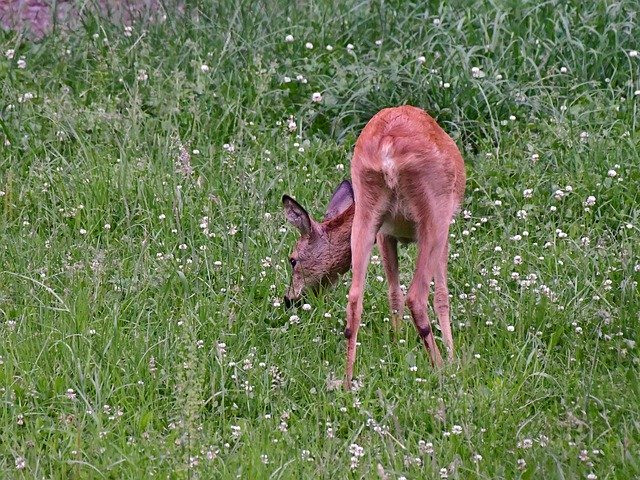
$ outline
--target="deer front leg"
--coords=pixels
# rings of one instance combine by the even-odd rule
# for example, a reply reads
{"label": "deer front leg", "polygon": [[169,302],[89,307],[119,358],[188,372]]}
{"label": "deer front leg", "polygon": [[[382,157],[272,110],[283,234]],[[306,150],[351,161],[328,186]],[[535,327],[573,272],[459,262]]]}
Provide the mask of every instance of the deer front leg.
{"label": "deer front leg", "polygon": [[346,375],[344,384],[345,390],[350,390],[353,376],[353,368],[356,355],[357,335],[361,320],[363,297],[367,266],[374,243],[376,230],[376,224],[369,212],[362,214],[356,206],[351,239],[352,261],[352,282],[348,296],[347,315],[347,325],[344,333],[347,340]]}
{"label": "deer front leg", "polygon": [[382,233],[378,233],[377,238],[378,245],[382,258],[383,265],[388,285],[388,296],[390,308],[394,339],[397,338],[402,319],[404,304],[404,296],[400,288],[398,267],[397,244],[398,243],[396,238]]}
{"label": "deer front leg", "polygon": [[435,279],[435,286],[434,305],[444,342],[447,350],[449,362],[454,359],[454,348],[450,320],[449,293],[447,283],[448,244],[444,249],[436,266]]}

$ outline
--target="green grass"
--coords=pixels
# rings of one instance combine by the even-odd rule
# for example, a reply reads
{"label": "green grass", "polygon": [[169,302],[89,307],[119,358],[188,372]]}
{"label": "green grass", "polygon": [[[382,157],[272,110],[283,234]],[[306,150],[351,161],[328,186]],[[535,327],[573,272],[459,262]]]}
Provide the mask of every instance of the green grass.
{"label": "green grass", "polygon": [[[89,16],[80,31],[53,34],[36,43],[10,32],[0,33],[0,196],[0,470],[2,478],[389,478],[527,479],[638,478],[640,474],[639,236],[640,146],[640,57],[628,54],[640,48],[640,8],[635,1],[577,2],[449,2],[424,6],[407,2],[224,2],[189,4],[186,16],[169,9],[163,24],[135,24],[130,37],[119,27]],[[426,108],[458,142],[466,162],[468,180],[464,210],[451,229],[450,289],[457,361],[434,372],[409,320],[404,323],[400,341],[392,342],[382,266],[370,265],[356,371],[360,388],[350,393],[328,387],[344,374],[344,315],[349,277],[336,289],[309,299],[311,310],[288,311],[276,304],[288,282],[287,256],[298,234],[283,220],[281,194],[292,194],[319,217],[335,186],[348,175],[349,156],[360,128],[381,107],[409,103]],[[401,282],[410,283],[415,246],[401,249]],[[184,175],[176,165],[183,144],[190,155],[193,175]],[[352,469],[353,443],[364,450]],[[322,92],[322,103],[311,102],[313,92]],[[584,201],[593,194],[596,203],[585,210]]]}

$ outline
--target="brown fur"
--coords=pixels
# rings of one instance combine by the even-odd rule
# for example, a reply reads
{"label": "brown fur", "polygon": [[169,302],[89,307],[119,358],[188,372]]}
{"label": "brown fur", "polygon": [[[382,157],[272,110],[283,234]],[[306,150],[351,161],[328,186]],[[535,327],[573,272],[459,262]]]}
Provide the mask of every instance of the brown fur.
{"label": "brown fur", "polygon": [[[454,352],[450,325],[447,280],[448,234],[451,219],[462,203],[465,186],[464,162],[455,143],[428,114],[419,108],[404,106],[381,110],[368,123],[357,140],[351,165],[351,176],[355,203],[321,224],[309,219],[310,229],[305,222],[310,218],[298,203],[285,203],[287,218],[303,232],[292,256],[297,261],[287,299],[298,298],[305,289],[332,282],[348,268],[348,258],[352,268],[352,282],[348,298],[346,335],[348,342],[345,387],[350,388],[362,310],[362,301],[366,271],[372,247],[377,238],[389,286],[389,300],[395,330],[402,315],[404,300],[398,279],[397,242],[414,241],[418,242],[418,256],[414,277],[408,291],[406,301],[416,327],[434,364],[441,365],[442,361],[427,315],[427,301],[431,279],[435,281],[434,305],[450,359]],[[330,211],[335,211],[335,202],[342,184],[330,203]]]}

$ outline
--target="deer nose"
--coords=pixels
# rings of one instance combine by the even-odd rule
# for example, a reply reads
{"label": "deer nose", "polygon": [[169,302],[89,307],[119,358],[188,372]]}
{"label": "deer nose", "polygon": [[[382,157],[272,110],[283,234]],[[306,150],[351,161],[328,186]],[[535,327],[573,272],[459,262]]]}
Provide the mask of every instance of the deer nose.
{"label": "deer nose", "polygon": [[300,299],[291,299],[287,296],[284,297],[284,302],[285,306],[287,309],[300,304]]}

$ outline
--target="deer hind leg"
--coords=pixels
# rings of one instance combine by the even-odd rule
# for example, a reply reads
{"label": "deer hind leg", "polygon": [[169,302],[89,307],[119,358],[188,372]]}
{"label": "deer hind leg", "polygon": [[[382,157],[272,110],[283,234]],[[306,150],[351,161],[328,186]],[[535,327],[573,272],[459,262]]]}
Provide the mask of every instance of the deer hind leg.
{"label": "deer hind leg", "polygon": [[432,364],[439,367],[443,364],[441,355],[435,341],[427,311],[430,283],[433,278],[447,241],[446,232],[431,222],[426,228],[420,228],[418,234],[418,253],[416,270],[407,295],[407,304],[411,312],[415,326],[431,359]]}
{"label": "deer hind leg", "polygon": [[[360,205],[356,204],[351,239],[352,263],[352,281],[348,296],[347,315],[347,325],[345,331],[347,342],[346,375],[344,385],[346,390],[350,390],[353,376],[353,368],[356,356],[357,336],[362,314],[363,298],[367,267],[380,223],[380,208],[371,208],[367,205]],[[380,202],[377,206],[379,207],[384,204]]]}
{"label": "deer hind leg", "polygon": [[[454,359],[454,347],[451,329],[450,318],[449,293],[447,283],[448,244],[448,240],[437,263],[435,274],[435,286],[434,305],[444,342],[447,349],[448,357],[450,361]],[[448,236],[448,224],[447,226],[446,238]]]}
{"label": "deer hind leg", "polygon": [[397,243],[397,239],[391,236],[378,232],[377,239],[378,246],[380,251],[388,285],[388,296],[391,313],[393,332],[394,337],[397,337],[403,313],[404,301],[404,296],[400,287],[398,268]]}

